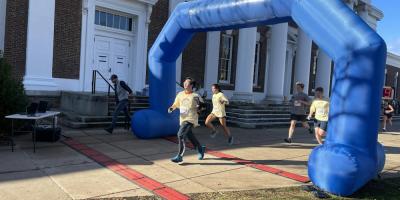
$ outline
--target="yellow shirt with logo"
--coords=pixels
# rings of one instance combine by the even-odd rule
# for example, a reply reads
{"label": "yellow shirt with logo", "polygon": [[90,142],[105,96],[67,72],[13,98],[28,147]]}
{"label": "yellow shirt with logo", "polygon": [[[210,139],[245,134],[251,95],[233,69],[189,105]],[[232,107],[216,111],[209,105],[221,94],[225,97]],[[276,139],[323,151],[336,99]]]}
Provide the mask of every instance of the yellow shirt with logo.
{"label": "yellow shirt with logo", "polygon": [[[216,116],[216,117],[221,118],[226,116],[225,108],[225,104],[229,104],[229,102],[228,100],[222,92],[220,92],[216,94],[213,94],[212,101],[213,105],[213,109],[211,113]],[[221,101],[223,101],[226,103],[221,103]]]}
{"label": "yellow shirt with logo", "polygon": [[319,120],[320,121],[328,121],[329,107],[329,101],[324,99],[315,99],[312,103],[310,109],[310,113],[315,113],[315,119]]}
{"label": "yellow shirt with logo", "polygon": [[174,108],[179,108],[180,112],[180,124],[181,126],[184,121],[192,123],[195,127],[199,126],[198,121],[198,117],[197,106],[199,102],[203,102],[203,100],[198,94],[193,92],[191,93],[185,93],[185,91],[183,91],[178,93],[172,106]]}

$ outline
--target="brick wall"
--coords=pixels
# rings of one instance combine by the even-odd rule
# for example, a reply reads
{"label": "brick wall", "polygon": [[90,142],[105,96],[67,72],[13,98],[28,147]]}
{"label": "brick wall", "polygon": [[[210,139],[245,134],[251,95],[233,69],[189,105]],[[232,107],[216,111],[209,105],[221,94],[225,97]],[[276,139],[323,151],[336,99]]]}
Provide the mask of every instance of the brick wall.
{"label": "brick wall", "polygon": [[5,42],[4,57],[8,63],[12,66],[12,74],[18,79],[22,80],[25,73],[26,55],[27,28],[28,20],[28,1],[24,0],[7,0],[6,20],[5,37]]}
{"label": "brick wall", "polygon": [[206,46],[207,34],[203,32],[202,33],[198,33],[193,37],[191,42],[189,44],[185,49],[182,56],[182,63],[181,80],[185,79],[184,78],[189,76],[193,78],[202,86],[204,86],[205,63],[206,55]]}
{"label": "brick wall", "polygon": [[56,78],[79,79],[80,65],[81,36],[82,22],[82,0],[56,0],[55,11],[54,44],[53,69],[53,77]]}
{"label": "brick wall", "polygon": [[[151,17],[151,22],[149,26],[148,41],[148,50],[151,50],[150,49],[154,43],[158,35],[161,31],[166,22],[167,22],[169,14],[169,0],[159,0],[153,7]],[[148,80],[149,72],[148,62],[147,61],[146,78],[146,84],[148,84]]]}
{"label": "brick wall", "polygon": [[[386,86],[390,86],[395,88],[396,89],[395,94],[396,95],[395,98],[399,99],[400,95],[400,87],[399,89],[400,83],[399,85],[400,79],[400,69],[390,65],[386,65],[387,72],[386,76],[386,80],[384,85]],[[398,80],[396,85],[395,79],[396,73],[396,71],[399,75]]]}

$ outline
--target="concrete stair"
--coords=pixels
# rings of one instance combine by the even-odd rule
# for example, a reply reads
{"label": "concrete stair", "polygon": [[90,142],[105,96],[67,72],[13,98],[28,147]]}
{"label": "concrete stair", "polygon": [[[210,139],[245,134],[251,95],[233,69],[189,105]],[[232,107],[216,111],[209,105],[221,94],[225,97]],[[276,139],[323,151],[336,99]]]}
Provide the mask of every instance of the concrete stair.
{"label": "concrete stair", "polygon": [[[84,115],[78,114],[74,112],[68,111],[64,111],[62,115],[61,123],[66,126],[72,128],[86,128],[103,127],[107,127],[111,125],[112,118],[112,114],[115,109],[116,105],[114,96],[110,96],[108,99],[108,115]],[[134,96],[129,98],[129,103],[130,113],[133,114],[138,110],[145,109],[149,107],[149,102],[148,97],[142,96]],[[117,126],[122,126],[129,127],[131,122],[126,121],[125,116],[121,113],[117,121]]]}
{"label": "concrete stair", "polygon": [[[290,105],[286,104],[276,104],[262,105],[240,104],[236,104],[234,103],[226,108],[227,114],[227,123],[232,126],[235,126],[243,128],[265,128],[288,127],[290,124],[290,113],[291,109]],[[393,121],[400,120],[400,116],[393,116]],[[301,122],[297,122],[297,126],[301,126]]]}
{"label": "concrete stair", "polygon": [[[227,117],[227,122],[229,126],[232,126],[244,128],[265,128],[288,127],[290,124],[290,105],[286,104],[271,104],[267,105],[265,104],[261,105],[255,104],[233,102],[226,107]],[[106,127],[111,124],[112,116],[111,116],[116,106],[114,97],[110,96],[108,99],[108,111],[109,115],[96,115],[98,116],[81,115],[70,111],[63,112],[61,122],[62,124],[72,128]],[[137,111],[149,108],[149,98],[144,96],[134,96],[129,98],[130,113],[133,114]],[[212,109],[211,102],[208,101],[207,111],[203,112],[199,117],[199,123],[204,125],[205,119]],[[118,119],[117,126],[129,126],[125,120],[125,118],[121,112],[121,114]],[[400,120],[400,116],[393,116],[393,120]],[[301,126],[300,122],[296,125]]]}

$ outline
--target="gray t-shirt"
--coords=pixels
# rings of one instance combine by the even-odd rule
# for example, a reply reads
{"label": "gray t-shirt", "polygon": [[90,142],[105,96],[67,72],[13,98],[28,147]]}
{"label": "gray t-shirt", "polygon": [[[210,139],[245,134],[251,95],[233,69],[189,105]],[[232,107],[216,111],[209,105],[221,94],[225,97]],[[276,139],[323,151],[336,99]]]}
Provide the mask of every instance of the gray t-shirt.
{"label": "gray t-shirt", "polygon": [[306,105],[305,105],[302,103],[299,102],[302,101],[310,102],[311,100],[308,95],[307,95],[303,92],[299,92],[301,93],[294,94],[291,99],[290,102],[291,100],[292,107],[291,114],[300,115],[306,115]]}

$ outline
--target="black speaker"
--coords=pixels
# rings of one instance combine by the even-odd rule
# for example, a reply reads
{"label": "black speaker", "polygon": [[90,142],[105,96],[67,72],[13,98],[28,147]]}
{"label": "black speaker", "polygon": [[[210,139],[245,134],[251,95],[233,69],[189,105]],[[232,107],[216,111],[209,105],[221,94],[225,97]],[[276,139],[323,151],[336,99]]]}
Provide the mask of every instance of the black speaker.
{"label": "black speaker", "polygon": [[52,125],[38,125],[40,126],[36,127],[36,141],[49,142],[55,142],[59,140],[60,138],[61,132],[61,128],[59,127],[53,128]]}

